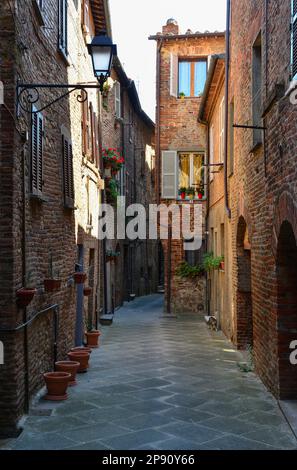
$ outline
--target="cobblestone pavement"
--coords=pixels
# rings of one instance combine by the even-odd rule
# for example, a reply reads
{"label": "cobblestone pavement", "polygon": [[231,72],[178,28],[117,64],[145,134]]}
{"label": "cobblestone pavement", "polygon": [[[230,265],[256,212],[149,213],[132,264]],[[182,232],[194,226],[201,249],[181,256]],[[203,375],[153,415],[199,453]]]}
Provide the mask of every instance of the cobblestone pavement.
{"label": "cobblestone pavement", "polygon": [[111,327],[102,327],[101,348],[93,351],[89,373],[78,376],[79,385],[70,389],[68,401],[57,404],[40,400],[34,406],[24,425],[24,431],[17,440],[2,441],[2,449],[83,449],[87,450],[106,449],[188,450],[201,449],[297,449],[297,442],[275,400],[266,390],[253,373],[242,373],[237,364],[243,358],[221,334],[209,331],[202,318],[191,316],[182,316],[177,319],[162,318],[162,296],[156,295],[138,299],[119,310]]}

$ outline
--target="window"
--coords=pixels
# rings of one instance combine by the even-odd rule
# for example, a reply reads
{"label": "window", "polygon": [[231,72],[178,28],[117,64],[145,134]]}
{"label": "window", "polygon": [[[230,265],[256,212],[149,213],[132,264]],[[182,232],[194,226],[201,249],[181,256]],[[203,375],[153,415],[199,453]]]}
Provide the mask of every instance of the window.
{"label": "window", "polygon": [[[260,127],[262,126],[262,61],[262,53],[261,32],[260,32],[254,44],[253,49],[252,72],[252,109],[253,125]],[[254,129],[253,134],[253,147],[262,142],[263,138],[263,134],[262,130]]]}
{"label": "window", "polygon": [[90,3],[90,0],[83,0],[82,3],[82,25],[83,33],[92,37],[96,36],[95,35],[95,28],[93,16]]}
{"label": "window", "polygon": [[73,150],[72,143],[68,134],[62,131],[62,152],[63,174],[64,200],[65,207],[74,208],[74,190],[73,167]]}
{"label": "window", "polygon": [[[31,140],[31,186],[32,194],[39,196],[41,196],[43,189],[43,147],[44,125],[43,117],[41,113],[37,113],[35,112],[32,117]],[[33,107],[33,111],[37,110]]]}
{"label": "window", "polygon": [[58,43],[58,48],[67,58],[68,52],[68,5],[67,0],[59,0],[59,22]]}
{"label": "window", "polygon": [[219,163],[223,163],[224,161],[224,147],[225,141],[224,143],[225,129],[225,98],[223,98],[220,104],[219,111]]}
{"label": "window", "polygon": [[232,100],[230,104],[229,126],[229,166],[228,164],[229,172],[229,176],[233,175],[234,167],[234,126],[233,128],[234,122],[234,100]]}
{"label": "window", "polygon": [[207,72],[207,60],[201,60],[197,61],[179,61],[179,94],[183,92],[186,97],[196,97],[200,96],[203,92],[206,80]]}
{"label": "window", "polygon": [[194,153],[179,153],[179,188],[186,187],[184,188],[194,187],[196,190],[204,186],[204,154]]}
{"label": "window", "polygon": [[292,34],[291,43],[291,52],[292,72],[292,78],[293,80],[297,80],[297,0],[292,0],[292,15],[291,36]]}
{"label": "window", "polygon": [[117,118],[121,118],[121,87],[119,82],[115,82],[114,86],[115,92],[115,114]]}
{"label": "window", "polygon": [[202,241],[202,245],[200,249],[196,250],[186,250],[185,253],[185,261],[191,266],[195,266],[202,265],[203,263],[203,259],[205,252],[205,241]]}

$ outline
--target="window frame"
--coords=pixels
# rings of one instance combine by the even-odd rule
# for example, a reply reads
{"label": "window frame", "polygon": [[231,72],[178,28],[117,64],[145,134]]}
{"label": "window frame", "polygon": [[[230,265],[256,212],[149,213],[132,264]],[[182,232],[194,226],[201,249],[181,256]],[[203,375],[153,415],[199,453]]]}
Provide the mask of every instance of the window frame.
{"label": "window frame", "polygon": [[[195,187],[193,188],[198,189],[194,184],[194,156],[196,155],[203,156],[203,164],[205,164],[205,152],[201,151],[178,151],[177,154],[177,189],[181,188],[180,187],[180,183],[179,160],[181,155],[189,155],[190,159],[190,164],[189,187]],[[203,175],[204,183],[204,188],[205,190],[205,185],[206,181],[205,178],[205,171]],[[203,200],[206,199],[206,195],[204,190],[204,192]],[[195,200],[198,199],[195,195]],[[203,166],[202,164],[202,168],[203,170]],[[178,195],[177,193],[177,197],[178,199]]]}
{"label": "window frame", "polygon": [[[68,59],[68,0],[58,0],[58,49],[61,54],[67,59]],[[63,27],[61,31],[61,28],[61,10],[63,13]]]}
{"label": "window frame", "polygon": [[[189,63],[190,65],[190,94],[189,96],[185,96],[185,98],[199,98],[202,96],[203,90],[199,95],[195,95],[195,65],[200,62],[205,64],[206,73],[206,77],[207,77],[208,65],[208,59],[207,57],[191,58],[187,58],[179,57],[178,60],[177,86],[177,96],[179,97],[182,92],[182,90],[180,90],[180,64],[183,63]],[[205,81],[204,84],[205,86]]]}
{"label": "window frame", "polygon": [[219,162],[217,163],[224,163],[225,158],[224,154],[224,150],[225,126],[225,98],[223,95],[219,108]]}
{"label": "window frame", "polygon": [[[62,127],[61,132],[61,139],[62,161],[63,189],[63,193],[64,207],[70,209],[74,209],[74,201],[75,197],[74,188],[74,176],[73,153],[73,146],[71,138],[67,130]],[[68,150],[67,157],[65,151],[65,143],[67,142]]]}

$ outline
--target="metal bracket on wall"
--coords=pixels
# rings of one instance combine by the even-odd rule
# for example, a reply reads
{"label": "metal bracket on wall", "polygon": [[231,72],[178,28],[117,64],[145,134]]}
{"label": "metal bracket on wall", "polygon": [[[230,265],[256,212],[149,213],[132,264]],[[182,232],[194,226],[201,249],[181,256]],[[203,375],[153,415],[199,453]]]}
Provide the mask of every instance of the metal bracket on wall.
{"label": "metal bracket on wall", "polygon": [[[41,112],[48,108],[62,99],[77,91],[80,92],[76,98],[78,102],[82,103],[86,101],[88,96],[87,89],[96,89],[101,90],[99,85],[70,84],[31,84],[17,83],[17,105],[24,111],[33,115],[34,114]],[[32,109],[32,105],[34,105],[39,102],[40,96],[40,90],[55,90],[53,89],[62,90],[67,90],[66,92],[46,104],[38,109]]]}
{"label": "metal bracket on wall", "polygon": [[245,125],[233,124],[233,128],[249,129],[258,130],[263,130],[263,131],[267,130],[267,128],[262,126],[257,126]]}

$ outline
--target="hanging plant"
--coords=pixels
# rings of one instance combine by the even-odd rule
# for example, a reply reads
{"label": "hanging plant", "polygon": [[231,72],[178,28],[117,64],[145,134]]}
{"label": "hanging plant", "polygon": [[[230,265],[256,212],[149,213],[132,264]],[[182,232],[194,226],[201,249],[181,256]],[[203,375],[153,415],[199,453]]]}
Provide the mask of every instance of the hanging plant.
{"label": "hanging plant", "polygon": [[194,278],[203,276],[205,272],[204,267],[200,265],[192,266],[188,263],[185,261],[179,265],[176,271],[176,273],[179,277],[184,278]]}
{"label": "hanging plant", "polygon": [[214,256],[213,252],[212,252],[204,254],[203,263],[205,270],[209,272],[213,270],[217,270],[221,268],[220,267],[223,260],[224,262],[224,256]]}
{"label": "hanging plant", "polygon": [[120,154],[117,149],[113,148],[103,148],[102,150],[102,154],[104,166],[106,168],[110,168],[114,174],[118,172],[121,169],[125,162],[123,157]]}

